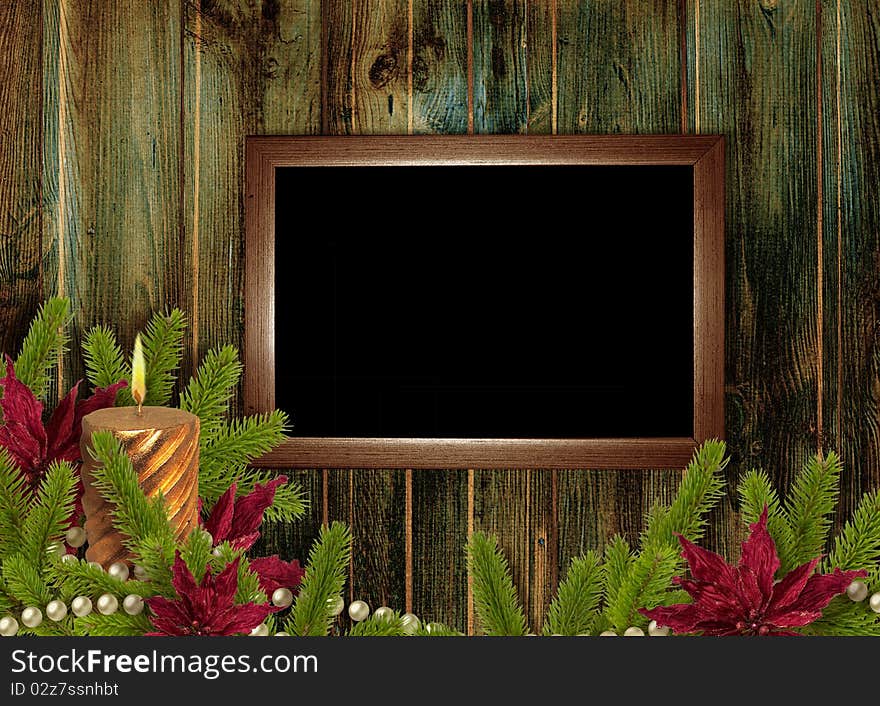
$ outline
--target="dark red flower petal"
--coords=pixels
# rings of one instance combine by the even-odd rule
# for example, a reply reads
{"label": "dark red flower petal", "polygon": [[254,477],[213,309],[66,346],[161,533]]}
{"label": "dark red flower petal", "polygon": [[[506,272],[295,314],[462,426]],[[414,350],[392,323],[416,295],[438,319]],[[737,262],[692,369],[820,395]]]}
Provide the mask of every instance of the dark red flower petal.
{"label": "dark red flower petal", "polygon": [[264,484],[256,484],[251,493],[239,498],[235,504],[235,510],[229,537],[236,538],[251,534],[258,530],[263,518],[264,511],[271,506],[278,486],[287,483],[287,477],[283,475]]}
{"label": "dark red flower petal", "polygon": [[259,578],[261,588],[270,599],[274,591],[279,588],[290,588],[295,594],[305,572],[297,560],[286,562],[280,559],[278,555],[253,559],[250,565]]}
{"label": "dark red flower petal", "polygon": [[238,570],[240,559],[236,558],[233,562],[229,563],[223,570],[213,581],[213,590],[215,602],[220,605],[232,605],[237,590],[238,580]]}
{"label": "dark red flower petal", "polygon": [[127,380],[121,380],[104,388],[96,388],[91,396],[80,401],[76,407],[76,421],[79,429],[83,417],[92,412],[97,410],[114,406],[119,389],[129,386]]}
{"label": "dark red flower petal", "polygon": [[691,575],[696,579],[711,582],[717,584],[721,590],[728,591],[732,593],[737,590],[738,582],[734,568],[729,566],[721,556],[713,552],[701,548],[684,537],[679,535],[679,541],[683,549],[682,555],[687,561]]}
{"label": "dark red flower petal", "polygon": [[272,613],[274,609],[271,604],[261,604],[249,603],[236,606],[230,621],[224,625],[224,630],[223,634],[227,635],[242,634],[248,634],[268,617]]}
{"label": "dark red flower petal", "polygon": [[832,574],[815,574],[809,577],[799,597],[786,607],[768,611],[767,620],[782,627],[790,627],[779,622],[789,613],[810,612],[821,612],[835,596],[842,594],[855,579],[867,577],[867,572],[863,570],[857,571],[842,571],[836,567]]}
{"label": "dark red flower petal", "polygon": [[6,355],[6,376],[0,379],[0,384],[3,388],[3,395],[0,402],[3,412],[3,424],[0,428],[0,446],[6,448],[13,459],[25,474],[33,474],[41,467],[46,456],[47,442],[46,434],[42,421],[43,408],[30,389],[15,377],[13,361]]}
{"label": "dark red flower petal", "polygon": [[182,557],[179,550],[175,552],[175,559],[172,568],[172,584],[179,597],[183,598],[193,596],[196,592],[198,587],[193,576]]}
{"label": "dark red flower petal", "polygon": [[[71,439],[74,435],[74,427],[76,400],[78,393],[79,382],[77,382],[65,397],[57,405],[46,427],[47,443],[47,459],[58,459],[71,443]],[[75,442],[78,448],[82,428],[76,430],[75,437]],[[63,460],[76,460],[64,458]]]}
{"label": "dark red flower petal", "polygon": [[742,546],[742,552],[739,567],[749,567],[755,578],[762,597],[762,603],[768,602],[772,594],[775,575],[781,565],[777,554],[775,544],[767,528],[768,510],[766,505],[758,521],[750,526],[750,534],[746,542]]}
{"label": "dark red flower petal", "polygon": [[800,596],[819,561],[818,557],[813,560],[803,564],[790,572],[778,583],[774,587],[771,601],[769,611],[779,611],[792,605]]}
{"label": "dark red flower petal", "polygon": [[229,539],[229,533],[231,529],[235,505],[235,497],[237,490],[237,483],[232,483],[228,489],[218,499],[211,511],[208,518],[205,523],[205,529],[211,534],[215,546]]}
{"label": "dark red flower petal", "polygon": [[696,626],[701,622],[703,615],[698,607],[693,604],[678,604],[670,606],[661,606],[650,610],[640,609],[640,613],[649,619],[654,620],[662,627],[668,627],[678,633],[691,633],[696,631]]}

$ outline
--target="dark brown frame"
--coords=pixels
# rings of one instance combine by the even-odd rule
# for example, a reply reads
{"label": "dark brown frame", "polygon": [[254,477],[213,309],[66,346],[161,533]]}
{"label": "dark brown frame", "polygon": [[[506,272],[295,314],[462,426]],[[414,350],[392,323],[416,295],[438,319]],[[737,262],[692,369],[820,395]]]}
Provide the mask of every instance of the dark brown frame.
{"label": "dark brown frame", "polygon": [[616,136],[248,137],[246,147],[246,266],[244,357],[244,400],[247,413],[265,412],[274,408],[275,380],[274,328],[275,314],[274,287],[275,169],[288,166],[569,165],[692,165],[694,169],[694,438],[484,439],[399,439],[291,438],[257,462],[261,467],[322,468],[557,468],[630,469],[684,467],[699,442],[724,435],[723,368],[724,340],[724,142],[722,136]]}

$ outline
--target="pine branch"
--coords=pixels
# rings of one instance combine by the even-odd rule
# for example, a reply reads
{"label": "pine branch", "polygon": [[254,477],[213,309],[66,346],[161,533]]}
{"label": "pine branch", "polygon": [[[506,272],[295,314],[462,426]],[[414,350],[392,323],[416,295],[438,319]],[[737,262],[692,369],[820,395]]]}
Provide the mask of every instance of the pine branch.
{"label": "pine branch", "polygon": [[94,484],[103,498],[114,505],[114,527],[127,536],[126,545],[131,549],[141,537],[152,536],[174,544],[173,534],[168,521],[162,497],[148,499],[140,487],[130,459],[124,451],[120,442],[107,431],[98,431],[92,435],[92,454],[98,464],[93,471]]}
{"label": "pine branch", "polygon": [[679,562],[679,549],[677,545],[668,544],[644,548],[621,582],[614,599],[609,601],[606,611],[608,623],[620,635],[630,626],[646,627],[648,620],[637,611],[641,607],[652,608],[662,603],[673,578],[677,573]]}
{"label": "pine branch", "polygon": [[49,589],[40,571],[24,555],[17,554],[5,558],[2,565],[2,575],[8,594],[18,602],[22,604],[43,607],[52,599]]}
{"label": "pine branch", "polygon": [[176,308],[166,316],[157,313],[152,317],[143,334],[142,338],[146,371],[146,388],[147,392],[145,404],[160,406],[164,405],[170,400],[175,382],[175,372],[179,367],[183,352],[183,338],[186,327],[185,317],[182,311]]}
{"label": "pine branch", "polygon": [[[116,340],[115,334],[107,326],[95,326],[87,332],[82,345],[87,378],[94,388],[100,388],[107,387],[123,379],[130,382],[131,367],[126,362],[124,355]],[[134,402],[131,396],[130,385],[117,391],[116,406],[132,406]]]}
{"label": "pine branch", "polygon": [[866,602],[853,602],[845,596],[839,596],[834,598],[824,610],[821,618],[804,628],[804,633],[811,635],[840,636],[880,636],[880,616],[872,611]]}
{"label": "pine branch", "polygon": [[131,616],[121,610],[107,617],[94,611],[87,616],[75,619],[75,633],[79,636],[139,636],[151,631],[152,626],[145,610],[141,615]]}
{"label": "pine branch", "polygon": [[810,457],[794,482],[786,500],[785,515],[791,530],[791,542],[777,547],[781,563],[780,576],[807,562],[819,556],[824,552],[826,541],[831,524],[831,515],[835,510],[839,493],[839,481],[841,470],[840,458],[833,452],[829,452],[823,460],[816,455]]}
{"label": "pine branch", "polygon": [[268,414],[251,416],[229,422],[223,420],[217,424],[211,435],[203,435],[200,451],[200,464],[207,469],[220,469],[225,467],[246,465],[256,458],[278,445],[284,438],[284,432],[287,425],[287,416],[283,411],[276,410]]}
{"label": "pine branch", "polygon": [[441,623],[428,623],[420,625],[413,635],[419,637],[462,637],[464,634]]}
{"label": "pine branch", "polygon": [[78,596],[96,597],[108,592],[121,598],[130,594],[148,597],[156,594],[156,587],[151,583],[132,580],[123,582],[111,576],[99,568],[92,566],[85,561],[79,560],[70,562],[54,561],[49,571],[49,577],[52,585],[61,592],[61,596],[65,601],[69,601]]}
{"label": "pine branch", "polygon": [[262,589],[259,582],[259,578],[251,568],[249,561],[242,550],[233,548],[228,542],[222,542],[210,556],[210,564],[214,573],[219,573],[235,560],[239,559],[237,578],[238,583],[235,602],[239,604],[251,602],[260,603],[265,603],[269,598]]}
{"label": "pine branch", "polygon": [[880,561],[880,491],[875,491],[865,494],[851,517],[836,538],[832,550],[823,563],[823,572],[829,572],[836,568],[847,570],[875,567]]}
{"label": "pine branch", "polygon": [[210,537],[206,532],[196,529],[189,534],[181,550],[181,557],[192,575],[197,584],[201,582],[212,558],[212,542]]}
{"label": "pine branch", "polygon": [[227,412],[232,391],[240,377],[242,370],[237,351],[230,345],[208,352],[198,369],[195,377],[190,379],[189,383],[181,396],[181,409],[191,412],[200,418],[202,434],[206,440],[211,439],[216,432]]}
{"label": "pine branch", "polygon": [[70,301],[66,298],[51,298],[42,305],[32,323],[22,345],[21,351],[15,363],[15,372],[18,379],[32,390],[37,399],[45,399],[50,381],[49,370],[56,364],[58,356],[64,349],[68,339],[66,329],[70,316]]}
{"label": "pine branch", "polygon": [[299,636],[323,636],[328,634],[334,618],[330,613],[330,606],[333,600],[342,593],[346,578],[351,554],[351,535],[349,529],[343,524],[335,522],[328,527],[322,527],[318,538],[311,549],[304,577],[290,616],[286,624],[286,632]]}
{"label": "pine branch", "polygon": [[708,440],[697,449],[685,472],[675,498],[670,506],[662,512],[657,514],[655,521],[648,523],[642,542],[644,547],[670,543],[677,544],[676,534],[681,534],[691,541],[696,541],[702,536],[706,523],[705,516],[717,503],[722,496],[725,482],[722,473],[729,461],[725,457],[725,443],[717,440]]}
{"label": "pine branch", "polygon": [[524,636],[527,631],[526,619],[520,606],[507,561],[499,548],[495,537],[481,532],[475,532],[468,542],[467,549],[468,571],[472,579],[475,608],[484,632],[489,635]]}
{"label": "pine branch", "polygon": [[20,550],[22,541],[21,532],[26,514],[27,499],[24,477],[16,465],[10,458],[6,449],[0,448],[0,561],[4,557]]}
{"label": "pine branch", "polygon": [[35,501],[22,526],[22,555],[34,568],[44,567],[51,544],[62,539],[68,519],[73,512],[76,482],[73,470],[67,462],[54,462],[47,472],[40,487]]}
{"label": "pine branch", "polygon": [[397,637],[406,635],[401,617],[395,610],[391,617],[376,617],[374,613],[367,619],[355,624],[347,634],[351,637]]}
{"label": "pine branch", "polygon": [[590,633],[598,615],[598,610],[604,591],[604,575],[602,569],[600,556],[594,551],[589,551],[584,556],[575,558],[571,561],[566,578],[560,584],[556,595],[551,603],[543,633],[547,635],[581,635]]}
{"label": "pine branch", "polygon": [[151,535],[135,540],[130,540],[128,545],[133,555],[134,562],[143,569],[154,589],[154,593],[169,596],[176,595],[172,582],[172,567],[174,560],[176,544],[173,536],[165,532],[158,535]]}
{"label": "pine branch", "polygon": [[753,470],[744,475],[739,483],[738,492],[743,523],[750,525],[757,523],[766,506],[768,513],[768,530],[778,548],[791,546],[793,541],[792,532],[777,494],[769,477],[762,471]]}
{"label": "pine branch", "polygon": [[606,604],[615,601],[618,593],[635,560],[628,544],[622,536],[616,534],[605,548],[603,569],[606,600]]}

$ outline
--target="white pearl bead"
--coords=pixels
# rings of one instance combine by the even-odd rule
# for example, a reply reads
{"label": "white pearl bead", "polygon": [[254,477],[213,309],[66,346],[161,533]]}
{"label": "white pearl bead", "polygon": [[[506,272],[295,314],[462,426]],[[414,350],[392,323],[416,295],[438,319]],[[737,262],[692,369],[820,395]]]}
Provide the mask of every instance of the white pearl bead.
{"label": "white pearl bead", "polygon": [[610,630],[607,630],[600,633],[600,636],[605,637],[610,637],[612,636],[616,637],[617,635],[614,631]]}
{"label": "white pearl bead", "polygon": [[71,610],[76,617],[83,617],[89,615],[92,611],[92,601],[87,596],[81,596],[74,598],[71,604]]}
{"label": "white pearl bead", "polygon": [[276,607],[283,608],[289,607],[293,601],[293,595],[290,589],[281,587],[277,589],[273,592],[271,600]]}
{"label": "white pearl bead", "polygon": [[369,616],[370,610],[369,606],[365,601],[357,600],[351,603],[348,610],[350,618],[356,622],[364,621]]}
{"label": "white pearl bead", "polygon": [[70,547],[79,548],[85,544],[86,540],[86,532],[84,528],[79,526],[75,526],[67,530],[65,537],[66,542]]}
{"label": "white pearl bead", "polygon": [[144,609],[144,601],[142,597],[134,594],[129,594],[123,601],[123,609],[126,614],[134,616],[142,613]]}
{"label": "white pearl bead", "polygon": [[40,609],[36,607],[31,606],[25,608],[22,612],[21,617],[22,623],[29,628],[34,628],[40,625],[43,619],[43,615]]}
{"label": "white pearl bead", "polygon": [[61,557],[61,561],[64,563],[74,563],[78,561],[77,557],[75,555],[71,554],[66,554]]}
{"label": "white pearl bead", "polygon": [[111,564],[107,571],[110,576],[120,581],[127,581],[129,577],[129,570],[128,565],[124,562],[121,561]]}
{"label": "white pearl bead", "polygon": [[333,616],[337,616],[341,614],[345,606],[344,601],[341,596],[336,596],[336,597],[328,599],[328,609],[329,615]]}
{"label": "white pearl bead", "polygon": [[202,529],[202,536],[206,544],[210,546],[214,546],[214,540],[212,535],[206,530]]}
{"label": "white pearl bead", "polygon": [[636,626],[633,626],[626,629],[623,636],[644,636],[644,631],[640,628]]}
{"label": "white pearl bead", "polygon": [[382,620],[387,620],[389,621],[393,618],[394,612],[390,607],[385,606],[381,606],[375,610],[373,614],[375,619]]}
{"label": "white pearl bead", "polygon": [[133,571],[134,576],[136,580],[140,581],[144,581],[149,580],[145,569],[139,565],[135,565]]}
{"label": "white pearl bead", "polygon": [[648,634],[651,636],[668,636],[670,631],[668,627],[663,627],[659,626],[655,620],[651,620],[648,626]]}
{"label": "white pearl bead", "polygon": [[880,593],[876,593],[871,596],[870,601],[870,606],[872,610],[876,613],[880,613]]}
{"label": "white pearl bead", "polygon": [[275,634],[276,637],[289,637],[289,635],[287,632],[281,631]]}
{"label": "white pearl bead", "polygon": [[104,615],[112,615],[117,611],[119,606],[118,599],[113,594],[105,593],[98,598],[97,607],[98,612]]}
{"label": "white pearl bead", "polygon": [[218,557],[222,556],[222,551],[220,547],[214,547],[211,552],[213,556]]}
{"label": "white pearl bead", "polygon": [[67,616],[68,610],[66,604],[60,600],[52,600],[46,607],[46,614],[49,619],[56,622],[63,620]]}
{"label": "white pearl bead", "polygon": [[405,613],[401,618],[402,631],[408,635],[413,635],[419,630],[420,626],[419,618],[414,613]]}
{"label": "white pearl bead", "polygon": [[98,570],[103,571],[103,567],[101,563],[92,561],[93,562],[88,562],[89,566],[90,566]]}
{"label": "white pearl bead", "polygon": [[261,623],[251,631],[250,636],[259,637],[264,637],[269,635],[269,628],[265,623]]}
{"label": "white pearl bead", "polygon": [[853,581],[846,589],[847,596],[854,602],[860,602],[867,598],[868,592],[868,587],[864,582],[858,581]]}
{"label": "white pearl bead", "polygon": [[19,627],[18,621],[14,617],[6,616],[0,619],[0,636],[7,637],[11,637],[17,634]]}

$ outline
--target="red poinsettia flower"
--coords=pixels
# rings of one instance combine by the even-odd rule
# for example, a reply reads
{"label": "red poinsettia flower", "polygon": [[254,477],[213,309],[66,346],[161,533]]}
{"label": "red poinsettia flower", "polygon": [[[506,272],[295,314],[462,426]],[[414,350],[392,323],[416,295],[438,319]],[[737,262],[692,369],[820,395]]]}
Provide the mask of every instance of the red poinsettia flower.
{"label": "red poinsettia flower", "polygon": [[701,548],[679,535],[679,540],[683,548],[682,556],[687,560],[693,580],[674,579],[694,599],[692,604],[681,604],[640,611],[643,615],[679,633],[696,633],[713,636],[744,635],[800,635],[790,629],[803,627],[817,620],[833,597],[844,592],[853,580],[868,575],[865,571],[842,571],[837,567],[832,574],[814,574],[819,558],[806,563],[787,574],[781,581],[773,582],[780,565],[775,544],[767,529],[767,511],[766,506],[758,522],[750,526],[750,536],[742,546],[742,555],[738,566],[728,565],[721,556]]}
{"label": "red poinsettia flower", "polygon": [[52,462],[57,460],[75,462],[80,460],[80,443],[82,418],[93,411],[114,405],[118,390],[128,384],[123,380],[105,388],[96,389],[91,397],[77,401],[79,382],[75,384],[68,394],[58,405],[45,426],[42,421],[43,406],[28,387],[16,378],[12,361],[6,355],[7,375],[0,380],[4,395],[0,401],[3,413],[3,423],[0,427],[0,447],[4,447],[18,466],[32,489],[36,489]]}
{"label": "red poinsettia flower", "polygon": [[260,536],[259,528],[263,519],[264,511],[273,504],[277,486],[287,483],[288,478],[283,475],[264,484],[256,484],[252,492],[236,500],[237,483],[233,483],[229,488],[217,501],[204,524],[204,528],[213,536],[215,546],[227,541],[233,548],[245,550],[250,549]]}
{"label": "red poinsettia flower", "polygon": [[153,614],[150,619],[155,631],[146,634],[150,636],[187,636],[191,635],[214,636],[248,634],[264,620],[275,608],[269,604],[234,604],[234,598],[237,590],[239,558],[227,565],[221,573],[215,576],[208,570],[199,585],[177,551],[172,571],[172,583],[178,595],[178,600],[171,600],[157,595],[145,600]]}
{"label": "red poinsettia flower", "polygon": [[258,576],[262,589],[270,599],[274,591],[279,588],[287,588],[296,594],[305,572],[297,559],[287,563],[280,559],[277,555],[252,559],[249,566]]}

